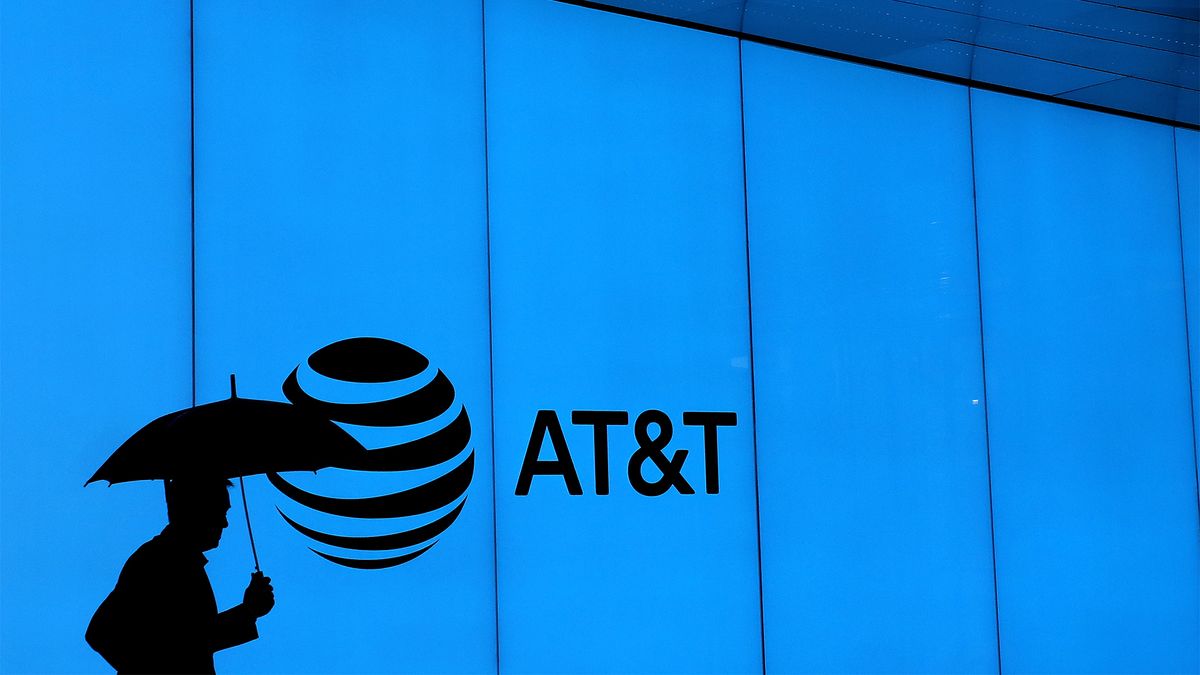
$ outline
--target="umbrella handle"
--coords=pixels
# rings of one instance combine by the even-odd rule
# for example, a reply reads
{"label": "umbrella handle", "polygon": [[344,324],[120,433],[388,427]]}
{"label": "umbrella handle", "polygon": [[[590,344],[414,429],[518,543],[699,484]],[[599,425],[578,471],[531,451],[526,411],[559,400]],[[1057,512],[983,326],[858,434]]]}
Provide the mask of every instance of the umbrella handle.
{"label": "umbrella handle", "polygon": [[248,507],[244,485],[244,477],[239,476],[239,483],[243,504],[245,517],[249,539],[255,566],[255,572],[261,572],[260,567],[249,516]]}

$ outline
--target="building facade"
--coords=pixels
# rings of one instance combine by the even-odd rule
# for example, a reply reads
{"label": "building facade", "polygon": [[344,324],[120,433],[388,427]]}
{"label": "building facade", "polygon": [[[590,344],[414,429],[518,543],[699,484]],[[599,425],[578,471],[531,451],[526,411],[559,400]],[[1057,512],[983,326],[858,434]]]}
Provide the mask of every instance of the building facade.
{"label": "building facade", "polygon": [[[81,488],[83,481],[130,434],[161,413],[227,397],[230,372],[243,396],[284,401],[282,382],[316,350],[349,337],[376,336],[412,346],[448,377],[470,420],[474,472],[467,495],[431,513],[374,522],[337,518],[295,503],[258,475],[244,482],[264,570],[274,578],[279,605],[259,623],[261,639],[217,656],[226,672],[1195,672],[1200,666],[1200,560],[1195,429],[1200,298],[1200,135],[1195,130],[1048,103],[546,0],[426,3],[195,3],[4,3],[3,10],[2,265],[0,666],[6,672],[104,671],[82,633],[130,553],[164,523],[161,489],[150,483]],[[355,537],[415,526],[462,509],[434,546],[405,564],[372,571],[332,564],[275,509],[310,527]],[[350,499],[419,487],[446,474],[447,465],[368,475],[334,469],[289,479],[310,492]],[[243,524],[234,517],[208,567],[221,607],[238,602],[251,564]],[[351,427],[369,448],[411,440],[423,431]]]}

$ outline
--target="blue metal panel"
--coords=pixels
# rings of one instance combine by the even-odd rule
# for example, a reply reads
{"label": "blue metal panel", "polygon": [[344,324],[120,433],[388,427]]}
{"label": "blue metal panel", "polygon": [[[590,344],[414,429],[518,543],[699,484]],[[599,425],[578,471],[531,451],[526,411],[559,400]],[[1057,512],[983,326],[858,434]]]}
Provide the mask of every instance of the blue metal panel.
{"label": "blue metal panel", "polygon": [[1200,421],[1200,133],[1176,129],[1175,136],[1177,159],[1177,176],[1180,214],[1181,240],[1186,288],[1186,298],[1188,314],[1189,355],[1193,412],[1193,443],[1195,443],[1196,426]]}
{"label": "blue metal panel", "polygon": [[[510,672],[752,672],[760,669],[760,635],[737,50],[734,40],[563,5],[516,0],[487,2],[487,38],[501,669]],[[682,475],[696,494],[639,495],[628,478],[629,461],[638,447],[635,422],[648,409],[666,413],[673,433],[665,455],[688,449]],[[574,496],[562,476],[532,475],[527,495],[517,495],[521,466],[532,436],[543,461],[553,459],[551,441],[533,433],[538,410],[554,411],[584,494]],[[593,426],[571,422],[575,410],[627,412],[629,424],[609,428],[608,495],[596,487]],[[709,495],[702,428],[685,424],[688,411],[737,413],[737,426],[717,428],[719,493]],[[660,477],[653,463],[633,463],[651,482]]]}
{"label": "blue metal panel", "polygon": [[[481,17],[479,3],[349,5],[323,2],[287,4],[210,1],[196,4],[198,381],[202,402],[227,396],[229,372],[237,372],[241,395],[281,400],[283,379],[317,349],[350,336],[377,336],[401,342],[421,352],[448,376],[472,423],[476,470],[461,514],[430,551],[396,568],[376,571],[340,568],[308,551],[309,546],[346,558],[351,554],[319,546],[290,528],[275,512],[275,504],[303,525],[343,535],[382,534],[417,522],[333,522],[280,496],[261,476],[246,480],[264,569],[275,581],[279,605],[260,624],[261,640],[218,655],[218,670],[312,672],[487,672],[495,669],[495,597],[493,564]],[[328,496],[355,497],[395,492],[432,478],[431,473],[366,475],[328,469],[314,476],[288,476],[294,484]],[[237,601],[249,570],[245,533],[236,522],[209,571],[222,604]],[[366,391],[309,375],[303,367],[299,376],[338,400],[400,395],[408,380]],[[393,430],[354,427],[350,430],[372,448],[386,443]]]}
{"label": "blue metal panel", "polygon": [[1200,666],[1196,505],[1171,128],[983,92],[975,92],[973,110],[999,596],[1001,651],[1006,671],[1192,672]]}
{"label": "blue metal panel", "polygon": [[773,672],[984,672],[996,670],[997,662],[967,98],[964,88],[746,43],[744,49],[746,137],[767,666]]}
{"label": "blue metal panel", "polygon": [[0,552],[0,672],[92,672],[107,667],[82,639],[92,613],[112,588],[126,557],[165,523],[161,483],[82,487],[83,483],[118,445],[150,418],[191,403],[191,380],[188,20],[186,3],[5,1],[0,29],[3,48],[0,115],[2,203],[0,216]]}

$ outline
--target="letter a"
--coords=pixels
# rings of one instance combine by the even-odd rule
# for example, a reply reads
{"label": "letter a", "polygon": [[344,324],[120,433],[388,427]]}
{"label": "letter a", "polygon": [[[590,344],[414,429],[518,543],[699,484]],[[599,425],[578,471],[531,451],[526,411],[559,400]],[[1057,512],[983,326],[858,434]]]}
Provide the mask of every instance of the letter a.
{"label": "letter a", "polygon": [[[536,415],[530,439],[521,468],[515,494],[519,496],[528,496],[533,476],[538,475],[562,475],[570,495],[582,495],[583,491],[558,418],[554,410],[539,410]],[[556,458],[552,460],[539,460],[538,455],[548,432]]]}

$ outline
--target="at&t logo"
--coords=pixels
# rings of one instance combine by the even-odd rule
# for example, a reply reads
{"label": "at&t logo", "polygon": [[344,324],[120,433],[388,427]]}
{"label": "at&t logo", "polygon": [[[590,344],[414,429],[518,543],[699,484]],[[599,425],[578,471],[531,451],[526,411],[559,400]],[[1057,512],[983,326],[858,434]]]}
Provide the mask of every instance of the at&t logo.
{"label": "at&t logo", "polygon": [[[454,386],[442,371],[434,369],[424,355],[400,343],[380,338],[360,337],[340,341],[319,349],[287,377],[282,389],[289,401],[342,425],[370,450],[360,463],[339,469],[422,478],[419,485],[381,495],[337,497],[301,488],[273,472],[267,475],[273,485],[295,503],[329,516],[321,521],[344,524],[341,532],[324,531],[281,512],[285,520],[301,533],[319,543],[347,551],[344,556],[313,549],[315,553],[336,564],[359,569],[379,569],[397,566],[426,553],[461,513],[474,470],[475,452],[464,452],[471,440],[471,426],[465,406],[456,402]],[[345,533],[366,519],[388,524],[406,516],[419,523],[400,530],[364,536]],[[379,446],[368,438],[419,428],[421,434],[401,442]],[[330,484],[327,488],[344,490],[344,486]],[[314,479],[323,485],[324,472]],[[380,552],[397,553],[377,558]]]}
{"label": "at&t logo", "polygon": [[[669,416],[661,410],[646,410],[637,416],[633,424],[633,435],[636,446],[632,449],[626,466],[629,483],[639,494],[659,497],[672,489],[681,494],[695,494],[696,490],[684,476],[683,466],[691,451],[681,448],[667,454],[674,428]],[[518,478],[515,495],[528,496],[534,476],[560,476],[570,495],[584,495],[583,489],[557,414],[554,410],[538,410]],[[610,491],[609,427],[627,427],[630,422],[629,412],[610,410],[576,410],[571,413],[571,424],[592,427],[595,476],[595,495],[607,495]],[[707,494],[719,494],[718,428],[737,426],[736,412],[683,412],[682,422],[685,427],[698,427],[703,430],[704,489]],[[548,438],[555,459],[540,459],[540,451]],[[652,467],[647,478],[647,465]]]}

